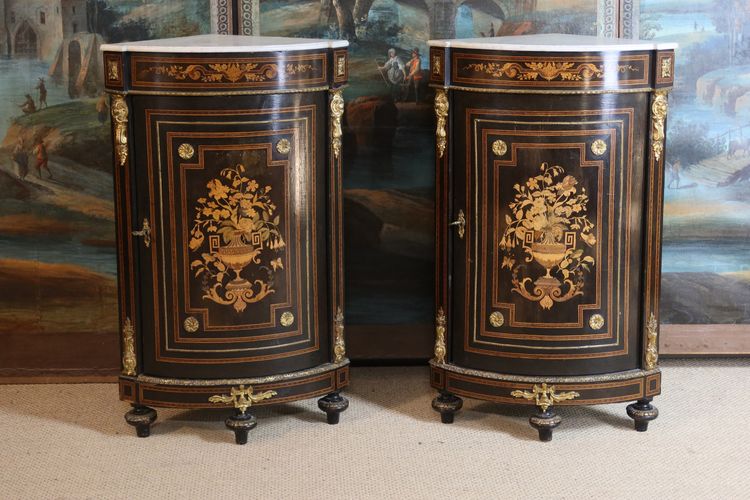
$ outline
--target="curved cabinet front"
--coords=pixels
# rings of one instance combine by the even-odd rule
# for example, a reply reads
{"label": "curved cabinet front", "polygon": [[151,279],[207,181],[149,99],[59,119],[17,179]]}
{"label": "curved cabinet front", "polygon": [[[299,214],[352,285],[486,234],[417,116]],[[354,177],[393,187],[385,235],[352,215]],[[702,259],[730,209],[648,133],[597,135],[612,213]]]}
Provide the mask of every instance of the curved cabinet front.
{"label": "curved cabinet front", "polygon": [[313,93],[227,97],[223,99],[135,96],[132,102],[135,143],[147,146],[136,150],[137,190],[136,220],[150,220],[152,245],[139,245],[138,273],[141,277],[141,313],[143,372],[151,375],[202,378],[259,376],[309,368],[328,361],[330,348],[328,319],[326,233],[325,121],[326,91]]}
{"label": "curved cabinet front", "polygon": [[[147,435],[157,413],[149,406],[189,408],[235,407],[237,413],[225,422],[243,444],[255,422],[248,408],[323,395],[319,405],[332,425],[349,403],[338,392],[348,384],[348,360],[345,352],[343,303],[341,149],[342,88],[347,76],[346,41],[208,36],[104,46],[105,85],[110,93],[115,157],[115,186],[118,239],[122,365],[119,397],[135,406],[125,417],[140,435]],[[244,43],[248,52],[237,52]]]}
{"label": "curved cabinet front", "polygon": [[645,131],[640,125],[647,119],[648,95],[644,93],[581,96],[565,95],[546,100],[533,95],[485,94],[457,91],[453,93],[454,148],[467,154],[453,165],[453,211],[463,210],[466,218],[465,236],[452,232],[452,332],[453,362],[490,371],[501,367],[505,373],[532,375],[585,375],[631,369],[639,365],[640,272],[643,210],[642,204]]}

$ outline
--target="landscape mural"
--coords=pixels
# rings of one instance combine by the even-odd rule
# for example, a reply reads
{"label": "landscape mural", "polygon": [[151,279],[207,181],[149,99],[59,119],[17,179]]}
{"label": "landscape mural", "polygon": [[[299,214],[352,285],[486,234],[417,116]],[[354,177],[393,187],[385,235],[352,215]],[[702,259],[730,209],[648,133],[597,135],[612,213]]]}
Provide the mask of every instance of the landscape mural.
{"label": "landscape mural", "polygon": [[434,38],[460,38],[554,32],[597,34],[597,0],[291,0],[262,0],[260,7],[260,31],[264,35],[341,38],[350,40],[350,85],[346,90],[344,159],[346,308],[348,354],[354,358],[427,358],[432,350],[434,306],[434,129],[433,94],[427,86],[427,40]]}
{"label": "landscape mural", "polygon": [[100,371],[110,373],[118,364],[116,281],[111,147],[108,99],[103,95],[99,47],[102,43],[186,35],[210,32],[209,0],[0,0],[0,375],[22,375],[48,371],[76,374]]}
{"label": "landscape mural", "polygon": [[670,98],[666,161],[661,322],[676,324],[750,324],[750,162],[750,3],[731,0],[642,0],[640,4],[639,31],[642,38],[679,42],[676,54],[675,88]]}

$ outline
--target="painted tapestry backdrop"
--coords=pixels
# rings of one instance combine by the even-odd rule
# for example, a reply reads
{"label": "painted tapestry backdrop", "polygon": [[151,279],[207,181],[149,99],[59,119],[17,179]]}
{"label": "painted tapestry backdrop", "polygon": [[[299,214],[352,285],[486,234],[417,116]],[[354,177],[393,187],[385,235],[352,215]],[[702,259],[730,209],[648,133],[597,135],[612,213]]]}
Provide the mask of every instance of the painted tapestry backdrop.
{"label": "painted tapestry backdrop", "polygon": [[[348,354],[354,359],[427,358],[432,351],[434,304],[434,135],[433,94],[427,87],[427,40],[434,38],[460,38],[552,32],[597,34],[597,0],[262,0],[260,7],[260,29],[262,35],[334,38],[347,38],[350,42],[350,86],[344,91],[346,99],[344,157],[346,311]],[[404,66],[419,68],[417,84],[406,86],[385,67],[391,48]]]}
{"label": "painted tapestry backdrop", "polygon": [[119,365],[111,145],[108,100],[103,94],[99,47],[101,43],[179,36],[211,32],[210,2],[201,0],[0,0],[0,375],[13,376],[51,371],[57,373],[111,373]]}
{"label": "painted tapestry backdrop", "polygon": [[[666,160],[663,266],[661,321],[673,324],[750,324],[750,137],[750,4],[733,0],[641,0],[638,30],[642,38],[679,42],[676,54],[675,87],[670,99]],[[731,327],[705,330],[704,342],[711,344],[709,337]],[[750,333],[750,328],[737,326],[733,331]],[[706,345],[704,351],[713,349]]]}

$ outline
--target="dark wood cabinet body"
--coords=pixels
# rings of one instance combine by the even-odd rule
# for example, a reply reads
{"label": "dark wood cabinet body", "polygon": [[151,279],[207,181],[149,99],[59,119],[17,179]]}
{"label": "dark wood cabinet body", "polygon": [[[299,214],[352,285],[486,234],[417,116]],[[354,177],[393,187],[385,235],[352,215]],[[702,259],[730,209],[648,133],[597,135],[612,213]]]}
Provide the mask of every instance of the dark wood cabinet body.
{"label": "dark wood cabinet body", "polygon": [[572,395],[554,404],[590,404],[649,399],[660,393],[661,373],[656,365],[660,266],[664,130],[667,92],[672,82],[673,50],[580,52],[491,50],[431,46],[431,84],[436,90],[437,142],[436,291],[436,357],[431,361],[432,385],[442,392],[435,409],[456,395],[507,403],[539,405],[539,398],[556,392]]}
{"label": "dark wood cabinet body", "polygon": [[210,397],[233,395],[222,404],[239,408],[235,391],[274,394],[251,403],[259,406],[338,392],[348,384],[348,361],[344,353],[341,194],[341,87],[346,81],[347,49],[329,47],[312,50],[235,53],[178,53],[104,52],[106,83],[110,93],[113,124],[123,358],[120,398],[137,406],[217,407]]}

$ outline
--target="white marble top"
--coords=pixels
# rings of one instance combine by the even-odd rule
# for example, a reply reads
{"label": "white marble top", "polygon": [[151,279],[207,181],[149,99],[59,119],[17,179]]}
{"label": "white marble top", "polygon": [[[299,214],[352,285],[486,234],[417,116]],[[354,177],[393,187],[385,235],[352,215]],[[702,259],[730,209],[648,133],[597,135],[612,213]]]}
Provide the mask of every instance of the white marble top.
{"label": "white marble top", "polygon": [[677,44],[672,42],[657,42],[646,40],[625,39],[563,34],[540,34],[530,35],[442,40],[432,40],[428,42],[430,46],[502,51],[568,52],[637,51],[644,50],[668,50],[677,48]]}
{"label": "white marble top", "polygon": [[250,52],[265,52],[299,50],[307,50],[327,48],[337,48],[349,46],[346,40],[337,40],[256,36],[242,36],[207,34],[175,38],[106,44],[101,45],[100,51],[123,52],[152,52],[175,53],[227,53]]}

